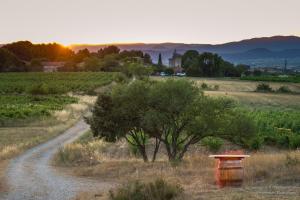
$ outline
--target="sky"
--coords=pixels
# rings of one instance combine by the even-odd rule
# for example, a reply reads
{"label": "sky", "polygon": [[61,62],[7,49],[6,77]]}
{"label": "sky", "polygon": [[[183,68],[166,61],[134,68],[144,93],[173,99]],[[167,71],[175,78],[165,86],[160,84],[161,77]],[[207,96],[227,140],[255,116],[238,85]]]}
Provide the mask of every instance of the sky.
{"label": "sky", "polygon": [[147,43],[174,42],[186,43],[217,44],[256,37],[280,35],[293,35],[300,36],[300,28],[299,24],[300,14],[300,0],[295,0],[0,0],[0,44],[23,40],[29,40],[35,43],[57,42],[65,45],[76,44],[130,43],[140,42]]}

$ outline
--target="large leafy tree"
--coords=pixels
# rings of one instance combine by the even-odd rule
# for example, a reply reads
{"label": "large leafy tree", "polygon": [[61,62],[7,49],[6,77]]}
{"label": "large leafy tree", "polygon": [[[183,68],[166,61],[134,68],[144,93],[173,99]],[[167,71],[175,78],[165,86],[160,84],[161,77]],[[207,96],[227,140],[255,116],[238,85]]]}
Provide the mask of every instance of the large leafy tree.
{"label": "large leafy tree", "polygon": [[158,138],[164,144],[170,161],[182,160],[185,154],[190,146],[197,143],[205,137],[210,136],[228,137],[221,130],[226,124],[226,118],[232,107],[231,101],[220,99],[215,99],[204,96],[199,88],[187,81],[183,80],[176,81],[174,80],[169,80],[167,81],[154,84],[149,96],[150,110],[145,114],[146,131],[153,137]]}
{"label": "large leafy tree", "polygon": [[0,48],[0,72],[18,72],[25,71],[25,64],[18,59],[15,55],[6,49],[2,48]]}
{"label": "large leafy tree", "polygon": [[[148,81],[134,81],[126,85],[119,86],[110,93],[112,94],[100,95],[96,104],[93,110],[93,115],[88,121],[95,136],[101,137],[110,141],[114,141],[124,137],[130,144],[135,146],[143,157],[144,161],[148,161],[146,145],[148,139],[155,140],[152,161],[154,161],[160,145],[163,144],[165,148],[170,161],[178,161],[182,160],[189,147],[197,143],[206,137],[213,136],[225,138],[239,144],[245,143],[255,132],[251,123],[242,123],[243,119],[242,114],[237,114],[234,109],[234,103],[230,100],[205,96],[197,86],[186,80],[171,80],[158,82]],[[233,121],[239,121],[238,125],[232,126]]]}

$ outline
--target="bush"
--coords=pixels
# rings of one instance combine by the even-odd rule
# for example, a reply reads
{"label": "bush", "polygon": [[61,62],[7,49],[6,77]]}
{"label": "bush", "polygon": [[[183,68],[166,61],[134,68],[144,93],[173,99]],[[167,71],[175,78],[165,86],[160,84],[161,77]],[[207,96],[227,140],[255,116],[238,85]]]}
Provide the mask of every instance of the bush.
{"label": "bush", "polygon": [[289,87],[285,86],[282,86],[276,90],[276,92],[281,93],[291,93],[292,92]]}
{"label": "bush", "polygon": [[138,181],[128,183],[128,184],[122,187],[118,188],[115,192],[111,191],[110,190],[109,199],[112,200],[168,200],[179,199],[181,195],[182,197],[183,190],[180,186],[167,183],[167,182],[161,179],[148,183],[142,183]]}
{"label": "bush", "polygon": [[259,150],[262,146],[264,142],[264,139],[261,137],[257,136],[257,137],[251,139],[249,143],[249,148],[253,150]]}
{"label": "bush", "polygon": [[269,84],[263,83],[261,83],[257,85],[256,91],[259,92],[272,92],[273,91],[271,87],[270,88]]}
{"label": "bush", "polygon": [[49,92],[48,87],[44,84],[36,84],[38,85],[33,85],[33,86],[29,88],[27,92],[30,94],[35,95],[45,95],[49,94]]}
{"label": "bush", "polygon": [[128,77],[123,73],[118,73],[114,75],[114,80],[118,83],[127,83],[128,81]]}
{"label": "bush", "polygon": [[202,83],[201,86],[202,89],[208,89],[208,85],[206,83]]}
{"label": "bush", "polygon": [[222,139],[215,137],[207,137],[202,140],[202,144],[208,148],[210,150],[208,151],[214,152],[218,152],[223,145],[224,143]]}
{"label": "bush", "polygon": [[219,90],[219,85],[214,85],[214,90]]}
{"label": "bush", "polygon": [[294,134],[293,135],[289,137],[289,148],[292,149],[296,149],[300,148],[300,135]]}

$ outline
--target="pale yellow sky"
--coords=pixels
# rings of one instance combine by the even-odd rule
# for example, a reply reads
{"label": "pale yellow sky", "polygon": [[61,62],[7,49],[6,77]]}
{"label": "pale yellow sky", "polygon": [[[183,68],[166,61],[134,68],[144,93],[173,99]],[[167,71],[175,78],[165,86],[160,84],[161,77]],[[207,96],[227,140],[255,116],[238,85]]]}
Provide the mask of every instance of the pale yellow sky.
{"label": "pale yellow sky", "polygon": [[198,43],[221,43],[255,37],[279,35],[300,35],[299,21],[300,17],[300,0],[295,0],[0,0],[0,44],[20,40],[29,40],[35,43],[55,41],[66,45],[76,43],[119,43],[142,42],[148,43],[171,42]]}

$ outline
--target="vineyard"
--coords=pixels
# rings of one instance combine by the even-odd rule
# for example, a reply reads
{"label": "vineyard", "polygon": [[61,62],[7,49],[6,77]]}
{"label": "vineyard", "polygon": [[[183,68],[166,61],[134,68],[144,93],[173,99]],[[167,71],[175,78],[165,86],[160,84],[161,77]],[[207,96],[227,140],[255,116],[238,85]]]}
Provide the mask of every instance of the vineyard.
{"label": "vineyard", "polygon": [[82,73],[12,73],[0,74],[0,126],[4,126],[6,121],[31,119],[50,116],[53,111],[61,110],[68,104],[75,103],[77,102],[77,98],[67,95],[68,92],[79,94],[90,94],[98,87],[108,84],[113,80],[113,73],[94,73],[84,72]]}
{"label": "vineyard", "polygon": [[0,74],[0,94],[18,94],[33,93],[36,89],[41,88],[45,92],[49,94],[63,94],[69,92],[81,93],[85,93],[92,92],[96,88],[108,84],[112,81],[114,73],[79,72],[75,73],[69,72],[71,73],[10,73]]}

